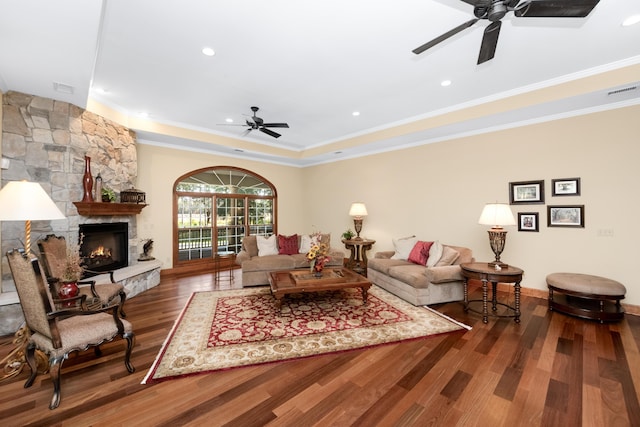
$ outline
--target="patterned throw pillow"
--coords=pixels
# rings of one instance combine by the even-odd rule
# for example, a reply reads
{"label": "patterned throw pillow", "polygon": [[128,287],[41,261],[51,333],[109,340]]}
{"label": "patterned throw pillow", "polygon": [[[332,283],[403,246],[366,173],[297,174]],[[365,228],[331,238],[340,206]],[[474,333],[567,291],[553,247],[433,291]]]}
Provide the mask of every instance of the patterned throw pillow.
{"label": "patterned throw pillow", "polygon": [[299,249],[299,253],[304,253],[304,254],[308,253],[313,245],[321,243],[320,242],[319,237],[315,234],[311,235],[302,235],[301,237],[301,241]]}
{"label": "patterned throw pillow", "polygon": [[298,238],[297,233],[293,235],[289,236],[278,235],[278,242],[279,254],[292,255],[298,253]]}
{"label": "patterned throw pillow", "polygon": [[434,242],[418,241],[414,246],[409,255],[408,260],[413,263],[421,265],[426,265],[427,261],[429,257],[429,251]]}

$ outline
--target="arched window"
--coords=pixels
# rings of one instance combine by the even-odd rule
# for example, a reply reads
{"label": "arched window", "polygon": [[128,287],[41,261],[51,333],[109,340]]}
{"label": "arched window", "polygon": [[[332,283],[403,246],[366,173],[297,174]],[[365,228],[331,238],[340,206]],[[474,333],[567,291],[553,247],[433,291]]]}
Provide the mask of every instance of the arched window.
{"label": "arched window", "polygon": [[272,184],[258,175],[243,169],[227,166],[217,166],[190,172],[177,180],[174,189],[174,266],[184,266],[196,263],[206,263],[213,260],[215,254],[224,257],[240,252],[243,235],[270,235],[276,232],[276,191]]}

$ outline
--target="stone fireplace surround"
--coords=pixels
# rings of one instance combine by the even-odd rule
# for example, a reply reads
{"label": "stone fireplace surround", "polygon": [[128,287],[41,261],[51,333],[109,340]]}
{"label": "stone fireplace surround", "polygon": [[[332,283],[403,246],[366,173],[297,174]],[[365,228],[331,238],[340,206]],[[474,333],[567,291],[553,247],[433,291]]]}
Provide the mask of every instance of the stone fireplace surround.
{"label": "stone fireplace surround", "polygon": [[[32,222],[32,252],[38,256],[35,241],[49,234],[63,235],[68,241],[78,241],[79,224],[92,223],[127,222],[128,226],[129,267],[116,274],[116,280],[126,282],[125,287],[130,297],[159,283],[161,264],[157,261],[137,262],[143,241],[152,236],[138,237],[136,215],[98,216],[80,216],[73,203],[81,200],[83,195],[82,182],[85,154],[91,158],[91,169],[93,177],[100,173],[104,186],[111,188],[117,192],[134,187],[137,174],[137,158],[135,134],[125,127],[71,104],[17,92],[10,91],[2,96],[2,129],[1,150],[2,157],[9,160],[9,168],[2,170],[2,187],[9,181],[24,180],[40,183],[67,218],[63,220]],[[24,222],[3,222],[2,226],[1,243],[2,258],[1,267],[2,279],[0,291],[0,335],[13,333],[20,326],[22,315],[6,258],[4,254],[10,249],[23,247],[24,233]],[[108,275],[100,275],[91,279],[108,280]]]}

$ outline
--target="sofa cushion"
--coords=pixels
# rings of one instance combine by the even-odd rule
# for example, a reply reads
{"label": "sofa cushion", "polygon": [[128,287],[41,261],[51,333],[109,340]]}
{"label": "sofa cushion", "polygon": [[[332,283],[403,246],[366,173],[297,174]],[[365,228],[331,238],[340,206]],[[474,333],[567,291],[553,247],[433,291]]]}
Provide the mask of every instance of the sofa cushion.
{"label": "sofa cushion", "polygon": [[[368,259],[367,267],[376,270],[384,274],[389,275],[389,269],[393,267],[399,266],[403,266],[412,265],[409,261],[387,258],[376,258]],[[420,266],[424,269],[426,267]]]}
{"label": "sofa cushion", "polygon": [[320,241],[319,236],[315,234],[311,235],[301,235],[300,240],[299,249],[299,253],[304,254],[308,253],[313,245],[319,243]]}
{"label": "sofa cushion", "polygon": [[443,250],[443,245],[439,241],[435,241],[431,247],[429,251],[429,256],[426,263],[426,267],[431,267],[435,266],[442,256]]}
{"label": "sofa cushion", "polygon": [[242,242],[243,250],[248,253],[250,257],[258,256],[258,251],[257,240],[255,235],[251,235],[249,236],[245,236],[242,240]]}
{"label": "sofa cushion", "polygon": [[461,273],[461,269],[459,265],[451,265],[449,266],[433,267],[425,269],[425,274],[428,281],[434,284],[445,283],[455,281],[460,281],[463,279]]}
{"label": "sofa cushion", "polygon": [[418,241],[414,246],[409,255],[408,260],[413,263],[420,265],[426,265],[429,255],[429,251],[434,242]]}
{"label": "sofa cushion", "polygon": [[264,236],[258,236],[256,237],[258,249],[258,256],[260,257],[270,255],[278,255],[277,239],[277,235],[273,235],[266,239]]}
{"label": "sofa cushion", "polygon": [[429,281],[425,273],[426,268],[423,266],[411,263],[406,264],[408,265],[400,265],[388,268],[388,276],[409,284],[415,288],[427,288],[429,285]]}
{"label": "sofa cushion", "polygon": [[444,266],[451,265],[460,257],[460,253],[454,249],[447,246],[443,246],[443,252],[440,260],[436,263],[436,267],[440,266]]}
{"label": "sofa cushion", "polygon": [[284,255],[267,255],[252,258],[243,262],[242,267],[243,272],[266,271],[287,270],[295,268],[294,261],[295,263],[294,256]]}
{"label": "sofa cushion", "polygon": [[396,238],[392,239],[395,251],[394,255],[390,258],[395,259],[407,260],[411,251],[417,242],[419,240],[414,236],[409,236],[401,238]]}
{"label": "sofa cushion", "polygon": [[278,253],[288,255],[298,254],[298,238],[297,234],[292,234],[294,235],[288,236],[278,235]]}

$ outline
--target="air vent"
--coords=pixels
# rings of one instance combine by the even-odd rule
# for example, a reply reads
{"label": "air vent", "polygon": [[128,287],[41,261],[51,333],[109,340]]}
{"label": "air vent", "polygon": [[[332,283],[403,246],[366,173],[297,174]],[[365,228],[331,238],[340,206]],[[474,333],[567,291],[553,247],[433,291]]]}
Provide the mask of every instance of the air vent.
{"label": "air vent", "polygon": [[73,94],[74,92],[74,87],[70,85],[62,83],[57,82],[53,82],[53,87],[55,91],[62,93],[69,94]]}
{"label": "air vent", "polygon": [[637,88],[637,86],[631,86],[629,87],[623,88],[615,90],[608,92],[608,96],[615,95],[626,92],[634,90],[638,89]]}

